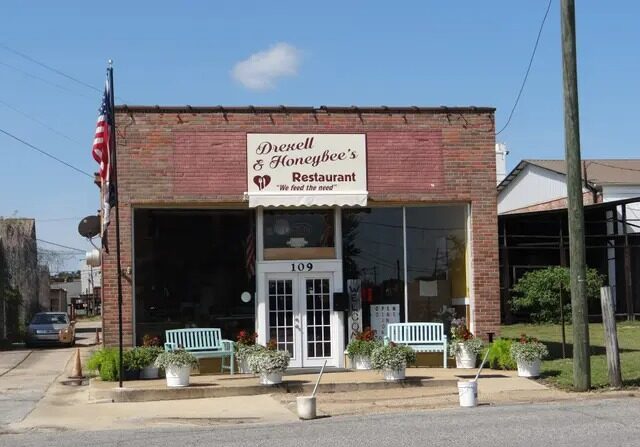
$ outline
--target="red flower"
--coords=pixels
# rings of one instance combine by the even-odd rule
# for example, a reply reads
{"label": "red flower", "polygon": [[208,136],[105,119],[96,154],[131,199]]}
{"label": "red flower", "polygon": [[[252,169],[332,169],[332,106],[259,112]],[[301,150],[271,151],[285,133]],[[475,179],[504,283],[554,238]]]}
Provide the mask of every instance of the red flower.
{"label": "red flower", "polygon": [[241,330],[238,334],[236,338],[236,339],[239,344],[250,345],[254,345],[256,341],[257,337],[257,333],[254,332],[250,333],[244,330]]}
{"label": "red flower", "polygon": [[366,327],[363,332],[357,332],[355,335],[355,339],[361,341],[374,341],[375,339],[376,331],[371,329],[370,327]]}

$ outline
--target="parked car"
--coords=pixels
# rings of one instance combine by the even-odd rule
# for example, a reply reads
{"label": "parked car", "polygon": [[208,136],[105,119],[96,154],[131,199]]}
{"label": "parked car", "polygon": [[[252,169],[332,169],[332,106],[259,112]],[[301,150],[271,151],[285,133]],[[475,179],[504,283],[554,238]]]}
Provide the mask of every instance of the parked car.
{"label": "parked car", "polygon": [[75,321],[71,321],[66,313],[58,312],[41,312],[35,314],[28,327],[25,341],[27,346],[51,344],[60,344],[70,346],[75,345]]}

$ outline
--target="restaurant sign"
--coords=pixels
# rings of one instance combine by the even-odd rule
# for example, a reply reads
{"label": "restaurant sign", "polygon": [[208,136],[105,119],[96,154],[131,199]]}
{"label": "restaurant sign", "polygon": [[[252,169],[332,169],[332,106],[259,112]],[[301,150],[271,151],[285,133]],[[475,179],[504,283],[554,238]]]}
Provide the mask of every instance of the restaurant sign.
{"label": "restaurant sign", "polygon": [[367,202],[366,139],[364,134],[251,134],[247,135],[247,179],[249,202],[249,207],[264,206],[286,206],[353,205],[365,206]]}

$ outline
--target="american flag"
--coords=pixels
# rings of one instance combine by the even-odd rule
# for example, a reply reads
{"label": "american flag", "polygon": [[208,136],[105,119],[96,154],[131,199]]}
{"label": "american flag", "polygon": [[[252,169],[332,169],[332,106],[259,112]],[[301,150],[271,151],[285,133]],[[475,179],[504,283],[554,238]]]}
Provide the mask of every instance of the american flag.
{"label": "american flag", "polygon": [[111,150],[110,139],[112,132],[113,115],[111,109],[112,103],[109,78],[107,78],[104,92],[97,120],[92,152],[93,157],[99,165],[99,174],[101,178],[102,188],[102,229],[103,243],[105,232],[110,220],[110,209],[114,200],[111,182],[111,165],[110,167]]}

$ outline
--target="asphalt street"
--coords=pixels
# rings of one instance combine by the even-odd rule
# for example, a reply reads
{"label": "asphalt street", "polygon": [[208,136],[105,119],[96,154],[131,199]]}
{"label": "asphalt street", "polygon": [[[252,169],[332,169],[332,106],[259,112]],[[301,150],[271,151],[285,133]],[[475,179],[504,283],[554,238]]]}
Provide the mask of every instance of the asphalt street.
{"label": "asphalt street", "polygon": [[582,446],[603,445],[610,446],[640,446],[640,398],[630,397],[621,399],[592,399],[560,403],[487,407],[355,417],[337,417],[285,424],[220,426],[220,421],[195,420],[185,421],[185,428],[164,428],[160,425],[153,429],[123,431],[116,429],[100,432],[74,432],[58,431],[46,433],[0,434],[0,446],[66,446],[182,446],[276,446],[283,447],[307,445],[312,446],[422,446],[452,445],[481,447],[508,446]]}

